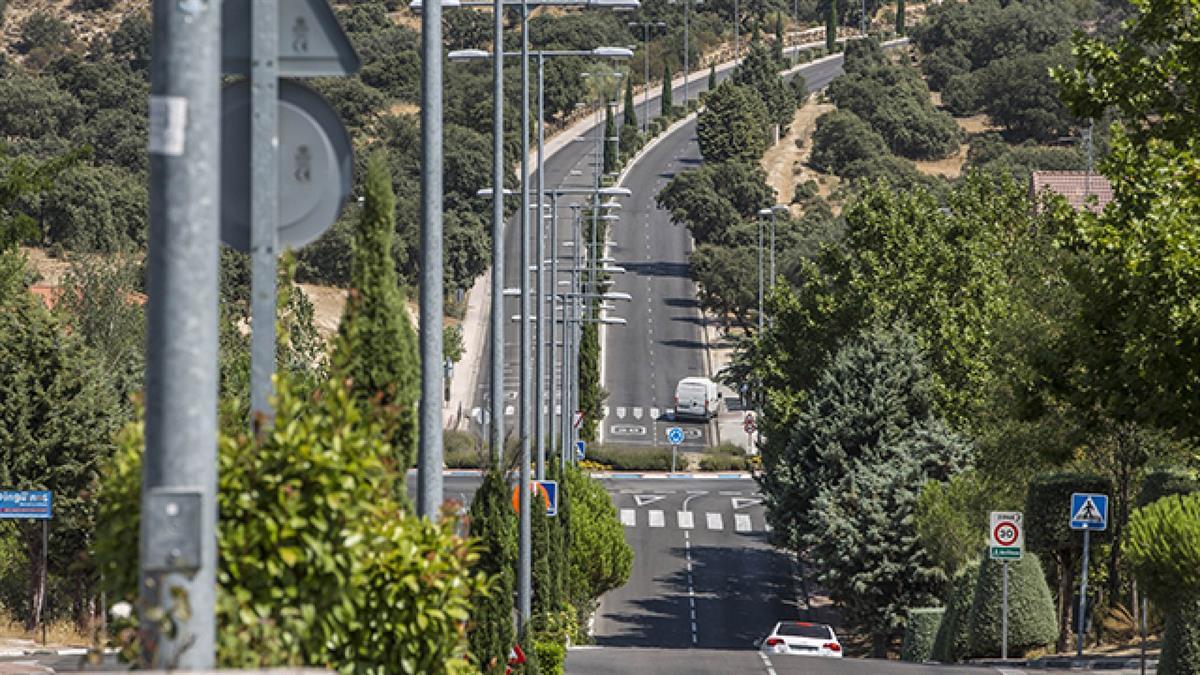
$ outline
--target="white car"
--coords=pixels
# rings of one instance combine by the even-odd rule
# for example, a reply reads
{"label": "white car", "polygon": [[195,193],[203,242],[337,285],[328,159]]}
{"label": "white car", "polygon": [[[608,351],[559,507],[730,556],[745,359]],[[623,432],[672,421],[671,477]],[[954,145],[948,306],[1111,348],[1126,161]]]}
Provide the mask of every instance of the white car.
{"label": "white car", "polygon": [[839,641],[831,627],[824,624],[796,621],[786,621],[777,623],[771,633],[759,643],[760,650],[769,654],[790,654],[842,658],[843,651]]}

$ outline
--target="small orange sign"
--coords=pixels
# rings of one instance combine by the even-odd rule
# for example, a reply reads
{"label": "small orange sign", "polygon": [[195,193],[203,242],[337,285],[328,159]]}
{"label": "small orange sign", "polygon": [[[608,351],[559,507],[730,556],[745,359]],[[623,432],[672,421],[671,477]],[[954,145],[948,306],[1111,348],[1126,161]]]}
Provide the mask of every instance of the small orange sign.
{"label": "small orange sign", "polygon": [[[548,511],[551,507],[551,502],[549,494],[546,488],[538,481],[530,481],[530,492],[532,493],[536,490],[540,495]],[[519,485],[514,485],[512,492],[512,504],[515,511],[519,512]]]}

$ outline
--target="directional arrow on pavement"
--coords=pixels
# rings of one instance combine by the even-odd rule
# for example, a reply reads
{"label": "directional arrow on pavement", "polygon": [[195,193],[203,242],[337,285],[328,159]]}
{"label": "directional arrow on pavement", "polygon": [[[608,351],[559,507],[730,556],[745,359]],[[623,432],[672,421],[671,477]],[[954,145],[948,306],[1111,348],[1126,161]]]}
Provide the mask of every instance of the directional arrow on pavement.
{"label": "directional arrow on pavement", "polygon": [[636,504],[639,507],[665,499],[665,495],[653,495],[639,494],[634,496]]}
{"label": "directional arrow on pavement", "polygon": [[735,510],[742,509],[747,507],[761,504],[763,501],[762,499],[735,497],[732,497],[731,500],[733,509]]}

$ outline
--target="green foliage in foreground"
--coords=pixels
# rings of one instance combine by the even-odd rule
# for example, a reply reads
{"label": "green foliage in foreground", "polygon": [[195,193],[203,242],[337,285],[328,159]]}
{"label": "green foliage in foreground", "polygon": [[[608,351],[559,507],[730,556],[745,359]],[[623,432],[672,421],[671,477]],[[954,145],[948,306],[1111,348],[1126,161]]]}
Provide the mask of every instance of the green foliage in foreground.
{"label": "green foliage in foreground", "polygon": [[697,121],[697,134],[700,150],[706,162],[714,163],[732,161],[758,162],[767,147],[770,136],[770,115],[759,94],[752,89],[737,85],[727,79],[705,97],[705,108],[699,115]]}
{"label": "green foliage in foreground", "polygon": [[966,653],[969,637],[969,617],[981,562],[978,557],[967,562],[957,573],[952,580],[944,614],[938,627],[931,650],[930,659],[944,663],[952,663],[961,660]]}
{"label": "green foliage in foreground", "polygon": [[623,528],[618,520],[616,510],[608,494],[600,483],[574,467],[568,467],[564,481],[565,492],[570,500],[571,517],[568,550],[569,571],[567,581],[567,598],[582,620],[586,618],[601,595],[625,584],[631,572],[634,552],[625,540]]}
{"label": "green foliage in foreground", "polygon": [[[1039,560],[1036,555],[1027,552],[1021,560],[1009,562],[1009,589],[1008,642],[1010,654],[1019,656],[1028,651],[1054,643],[1058,636],[1055,605]],[[985,558],[980,569],[967,621],[970,636],[966,650],[971,657],[998,657],[1001,652],[1001,627],[1003,563]]]}
{"label": "green foliage in foreground", "polygon": [[900,660],[920,663],[930,660],[935,637],[945,612],[945,608],[938,607],[910,609],[906,619],[904,635],[902,640]]}
{"label": "green foliage in foreground", "polygon": [[[448,511],[437,524],[406,512],[396,500],[394,483],[405,478],[391,461],[381,425],[362,413],[340,375],[320,385],[310,396],[297,391],[285,376],[277,379],[276,426],[259,442],[250,437],[222,438],[219,451],[218,532],[218,665],[227,669],[310,664],[348,673],[465,673],[466,625],[474,604],[492,590],[487,576],[471,570],[479,558],[475,544],[454,534],[461,523]],[[93,549],[111,599],[136,600],[137,541],[143,429],[139,423],[124,430],[119,451],[104,475],[100,496],[100,520]]]}
{"label": "green foliage in foreground", "polygon": [[512,622],[514,583],[517,553],[516,526],[509,497],[509,488],[501,472],[493,468],[484,474],[483,481],[473,498],[470,511],[470,534],[480,542],[479,558],[472,569],[493,578],[492,591],[475,602],[468,634],[473,663],[484,674],[502,674],[515,638],[514,627]]}

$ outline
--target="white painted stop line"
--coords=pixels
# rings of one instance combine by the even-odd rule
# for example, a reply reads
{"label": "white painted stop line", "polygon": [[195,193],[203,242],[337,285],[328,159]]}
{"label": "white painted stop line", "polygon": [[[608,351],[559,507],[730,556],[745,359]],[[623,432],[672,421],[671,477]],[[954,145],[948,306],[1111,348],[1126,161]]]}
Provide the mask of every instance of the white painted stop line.
{"label": "white painted stop line", "polygon": [[735,530],[738,532],[751,532],[751,523],[750,516],[746,514],[735,514]]}
{"label": "white painted stop line", "polygon": [[620,509],[620,519],[623,526],[634,527],[636,524],[636,511],[633,509]]}
{"label": "white painted stop line", "polygon": [[689,511],[682,511],[677,512],[678,526],[681,529],[694,529],[694,524],[693,513]]}
{"label": "white painted stop line", "polygon": [[649,510],[649,524],[651,528],[661,528],[665,526],[664,512],[660,510]]}
{"label": "white painted stop line", "polygon": [[723,530],[723,521],[720,513],[708,512],[710,513],[706,513],[707,528],[710,530]]}

